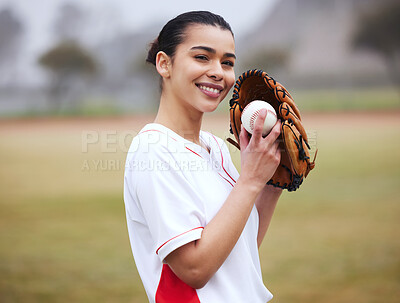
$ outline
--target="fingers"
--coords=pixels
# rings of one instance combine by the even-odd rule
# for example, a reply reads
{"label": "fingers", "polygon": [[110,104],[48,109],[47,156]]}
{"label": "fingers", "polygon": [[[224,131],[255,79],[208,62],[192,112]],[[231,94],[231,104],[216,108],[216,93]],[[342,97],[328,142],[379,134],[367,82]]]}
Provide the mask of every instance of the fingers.
{"label": "fingers", "polygon": [[269,140],[271,142],[275,142],[279,136],[281,132],[281,122],[282,121],[278,120],[270,132],[265,138],[265,140]]}
{"label": "fingers", "polygon": [[265,119],[267,114],[267,110],[265,109],[261,109],[257,118],[255,122],[254,127],[253,134],[254,140],[260,140],[262,137],[262,133]]}

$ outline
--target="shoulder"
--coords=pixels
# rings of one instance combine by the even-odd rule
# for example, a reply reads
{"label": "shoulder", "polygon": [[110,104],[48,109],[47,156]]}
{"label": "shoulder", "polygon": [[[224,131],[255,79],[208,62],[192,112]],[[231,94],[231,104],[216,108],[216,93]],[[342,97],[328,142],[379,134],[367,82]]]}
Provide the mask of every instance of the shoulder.
{"label": "shoulder", "polygon": [[143,127],[139,132],[133,139],[128,152],[128,157],[147,157],[153,155],[169,153],[167,152],[170,151],[176,150],[178,145],[176,140],[170,136],[167,129],[165,129],[161,126],[153,123],[150,123]]}
{"label": "shoulder", "polygon": [[133,138],[126,158],[125,167],[125,177],[132,181],[128,181],[130,182],[142,183],[150,177],[154,179],[156,177],[160,177],[164,178],[167,174],[165,172],[170,169],[173,173],[178,170],[177,152],[180,147],[178,143],[170,137],[167,131],[163,130],[161,126],[158,125],[148,124]]}

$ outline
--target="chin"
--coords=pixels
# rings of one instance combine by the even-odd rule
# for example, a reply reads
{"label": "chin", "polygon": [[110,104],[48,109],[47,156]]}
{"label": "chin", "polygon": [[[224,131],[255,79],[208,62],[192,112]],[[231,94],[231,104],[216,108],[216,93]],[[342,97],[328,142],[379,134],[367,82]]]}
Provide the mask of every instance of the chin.
{"label": "chin", "polygon": [[218,107],[219,103],[217,104],[209,105],[204,107],[203,109],[203,113],[204,112],[206,113],[215,111]]}

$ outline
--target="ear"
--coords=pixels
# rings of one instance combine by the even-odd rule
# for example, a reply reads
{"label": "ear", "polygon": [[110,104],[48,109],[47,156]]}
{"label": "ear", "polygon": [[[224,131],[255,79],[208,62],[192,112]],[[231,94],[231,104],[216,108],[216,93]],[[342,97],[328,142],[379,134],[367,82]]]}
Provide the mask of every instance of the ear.
{"label": "ear", "polygon": [[170,74],[170,58],[165,52],[161,51],[159,51],[156,56],[156,68],[158,73],[164,78],[169,78]]}

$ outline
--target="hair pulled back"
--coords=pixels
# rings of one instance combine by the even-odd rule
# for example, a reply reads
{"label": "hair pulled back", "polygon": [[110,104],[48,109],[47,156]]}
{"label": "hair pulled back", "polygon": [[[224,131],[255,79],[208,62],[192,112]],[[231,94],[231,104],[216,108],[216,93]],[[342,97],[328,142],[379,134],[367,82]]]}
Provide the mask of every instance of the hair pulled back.
{"label": "hair pulled back", "polygon": [[183,42],[185,31],[189,25],[198,24],[217,26],[223,29],[228,30],[233,34],[231,27],[222,17],[213,13],[206,11],[191,11],[179,15],[165,24],[158,36],[150,45],[146,61],[156,66],[156,56],[159,51],[165,52],[171,59],[175,54],[177,46]]}

